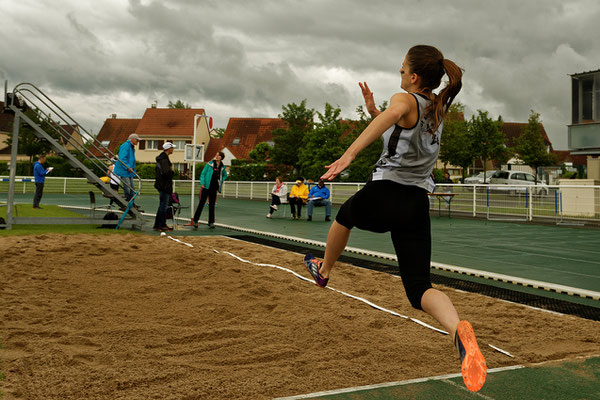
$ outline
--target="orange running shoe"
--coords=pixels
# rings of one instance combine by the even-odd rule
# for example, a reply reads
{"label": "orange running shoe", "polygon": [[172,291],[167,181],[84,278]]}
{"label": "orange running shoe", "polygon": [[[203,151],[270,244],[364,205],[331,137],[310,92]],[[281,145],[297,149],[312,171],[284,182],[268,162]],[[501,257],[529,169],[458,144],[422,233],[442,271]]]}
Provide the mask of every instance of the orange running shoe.
{"label": "orange running shoe", "polygon": [[457,328],[454,340],[455,344],[459,353],[462,365],[461,370],[464,382],[467,388],[471,391],[476,392],[481,389],[485,382],[487,371],[487,366],[484,357],[481,352],[477,343],[472,326],[468,321],[460,321]]}

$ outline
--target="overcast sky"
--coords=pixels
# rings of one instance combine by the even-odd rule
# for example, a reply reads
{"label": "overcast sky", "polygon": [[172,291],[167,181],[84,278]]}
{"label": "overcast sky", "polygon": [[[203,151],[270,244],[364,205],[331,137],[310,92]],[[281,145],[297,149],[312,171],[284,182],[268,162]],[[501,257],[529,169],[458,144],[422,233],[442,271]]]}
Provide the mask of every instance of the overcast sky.
{"label": "overcast sky", "polygon": [[400,90],[399,68],[407,50],[414,44],[432,44],[465,70],[462,90],[456,99],[466,105],[467,119],[478,109],[488,110],[494,119],[501,115],[506,122],[527,122],[530,108],[539,113],[555,149],[567,149],[567,127],[570,120],[570,74],[600,69],[600,1],[596,0],[437,0],[290,1],[170,0],[0,0],[0,79],[9,81],[9,88],[20,82],[32,82],[46,92],[85,128],[97,133],[108,116],[115,113],[122,118],[141,118],[145,109],[157,100],[159,107],[166,107],[169,100],[180,100],[205,110],[214,117],[215,126],[225,128],[230,117],[278,117],[282,105],[307,99],[309,106],[321,112],[326,101],[340,107],[345,118],[356,118],[355,108],[363,102],[357,82],[366,80],[374,93],[377,105]]}

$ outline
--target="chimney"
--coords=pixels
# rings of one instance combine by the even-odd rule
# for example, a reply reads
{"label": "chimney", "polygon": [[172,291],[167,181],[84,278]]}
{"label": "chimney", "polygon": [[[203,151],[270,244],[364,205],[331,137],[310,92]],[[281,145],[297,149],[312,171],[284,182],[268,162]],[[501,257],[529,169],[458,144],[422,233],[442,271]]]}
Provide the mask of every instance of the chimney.
{"label": "chimney", "polygon": [[112,114],[112,119],[116,119],[117,115],[118,114]]}

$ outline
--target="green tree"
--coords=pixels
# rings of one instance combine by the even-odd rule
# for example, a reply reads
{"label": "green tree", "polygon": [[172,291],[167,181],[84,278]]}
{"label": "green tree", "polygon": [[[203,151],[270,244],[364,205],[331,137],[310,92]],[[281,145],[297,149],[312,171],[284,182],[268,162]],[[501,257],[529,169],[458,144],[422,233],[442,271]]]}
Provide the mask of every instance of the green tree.
{"label": "green tree", "polygon": [[473,152],[476,158],[479,158],[485,170],[485,167],[488,160],[494,160],[501,164],[506,163],[511,156],[511,152],[505,145],[506,139],[505,135],[500,129],[503,124],[501,116],[495,121],[490,118],[488,111],[478,110],[477,116],[473,115],[467,125],[472,141]]}
{"label": "green tree", "polygon": [[299,153],[299,160],[300,174],[305,177],[316,181],[326,171],[325,166],[330,164],[342,155],[344,151],[341,142],[341,138],[344,131],[340,116],[341,112],[341,108],[335,108],[326,102],[324,109],[324,113],[317,112],[319,122],[316,123],[315,128],[305,133],[302,147]]}
{"label": "green tree", "polygon": [[214,128],[211,132],[211,137],[214,138],[221,138],[223,137],[225,133],[225,129],[223,128]]}
{"label": "green tree", "polygon": [[191,107],[189,104],[185,103],[178,99],[176,102],[169,101],[168,104],[168,108],[171,109],[190,109]]}
{"label": "green tree", "polygon": [[443,130],[441,138],[440,152],[439,157],[442,162],[461,167],[463,172],[463,182],[469,168],[472,164],[476,157],[474,152],[473,139],[468,129],[467,123],[464,119],[464,112],[465,106],[459,102],[451,105],[444,120]]}
{"label": "green tree", "polygon": [[538,167],[541,167],[555,164],[558,156],[548,151],[541,129],[540,114],[535,112],[534,110],[530,110],[530,114],[527,126],[523,127],[521,135],[517,138],[515,150],[521,160],[535,170],[535,178],[537,182]]}
{"label": "green tree", "polygon": [[254,149],[249,152],[249,157],[257,163],[266,161],[269,157],[269,153],[273,147],[269,145],[269,144],[265,142],[261,142],[256,145]]}
{"label": "green tree", "polygon": [[[37,136],[35,129],[21,119],[22,123],[19,130],[18,145],[18,153],[29,156],[29,162],[28,175],[31,175],[31,170],[34,159],[43,154],[47,154],[53,149],[49,142],[40,140]],[[55,139],[58,140],[58,134],[52,126],[58,124],[33,110],[30,109],[25,111],[25,115],[38,125],[48,134]],[[11,125],[6,143],[9,147],[12,146],[12,140],[13,130]]]}
{"label": "green tree", "polygon": [[274,146],[270,153],[271,157],[271,162],[276,165],[288,165],[293,167],[295,171],[299,171],[299,154],[303,144],[304,136],[313,129],[314,109],[306,108],[306,98],[300,104],[290,103],[286,106],[282,106],[283,112],[278,116],[287,123],[288,127],[275,129],[273,133]]}

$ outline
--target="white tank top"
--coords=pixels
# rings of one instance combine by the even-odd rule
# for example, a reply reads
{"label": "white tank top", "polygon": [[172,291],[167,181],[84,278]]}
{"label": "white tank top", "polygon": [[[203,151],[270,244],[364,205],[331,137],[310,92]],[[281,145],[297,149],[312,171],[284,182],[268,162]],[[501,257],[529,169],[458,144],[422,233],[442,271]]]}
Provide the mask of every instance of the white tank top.
{"label": "white tank top", "polygon": [[417,101],[418,109],[418,116],[416,124],[410,128],[403,128],[395,124],[382,134],[384,144],[382,153],[376,164],[371,176],[371,180],[390,180],[401,184],[420,187],[432,193],[435,187],[431,174],[438,158],[443,122],[443,120],[433,133],[434,122],[432,113],[424,114],[424,110],[432,102],[421,94],[411,93]]}

